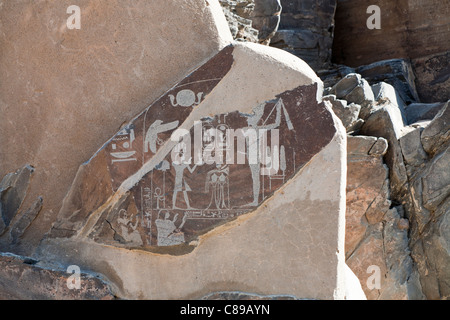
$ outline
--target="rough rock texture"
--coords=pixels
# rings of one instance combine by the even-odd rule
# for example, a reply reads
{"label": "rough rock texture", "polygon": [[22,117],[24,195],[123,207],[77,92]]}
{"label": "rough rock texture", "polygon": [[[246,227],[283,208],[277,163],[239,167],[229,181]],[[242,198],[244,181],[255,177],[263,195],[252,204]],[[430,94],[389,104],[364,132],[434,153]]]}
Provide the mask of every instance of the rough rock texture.
{"label": "rough rock texture", "polygon": [[[39,252],[104,274],[112,283],[117,296],[131,298],[199,298],[211,292],[224,291],[256,292],[266,295],[291,295],[299,298],[340,299],[345,297],[344,239],[345,171],[345,131],[326,102],[320,102],[322,89],[320,80],[303,61],[281,50],[255,44],[242,43],[228,47],[169,91],[106,143],[91,160],[82,166],[49,237],[43,242]],[[264,167],[258,162],[256,167],[249,162],[220,164],[217,159],[212,163],[204,162],[179,165],[172,158],[179,141],[170,137],[176,127],[186,129],[186,135],[195,141],[197,120],[203,120],[199,128],[269,130],[271,138],[269,157],[265,162],[270,170],[262,176]],[[258,87],[270,77],[274,82],[263,91],[243,88],[237,79],[247,78],[252,86]],[[279,134],[280,145],[273,145],[275,128]],[[266,281],[260,281],[259,274],[272,274]],[[249,70],[258,70],[259,76],[253,79]],[[318,226],[327,230],[326,234],[314,232]],[[274,70],[281,70],[279,79],[273,79]],[[96,180],[87,172],[99,172]],[[244,148],[242,152],[249,157],[250,149]],[[173,123],[166,128],[156,127]],[[253,145],[243,140],[248,148]],[[79,256],[71,254],[76,249]],[[141,270],[135,274],[129,270]]]}
{"label": "rough rock texture", "polygon": [[291,296],[285,296],[277,295],[279,296],[260,295],[251,293],[235,292],[215,292],[207,295],[201,298],[203,300],[299,300],[298,298]]}
{"label": "rough rock texture", "polygon": [[[354,131],[348,138],[346,238],[346,262],[358,277],[368,299],[448,299],[449,270],[448,223],[450,184],[448,174],[450,165],[448,153],[449,147],[450,114],[447,103],[426,104],[405,102],[406,85],[395,86],[381,81],[371,86],[373,100],[364,114],[360,112],[356,115],[363,123],[359,130]],[[348,73],[331,87],[325,89],[326,94],[333,94],[323,98],[330,101],[344,124],[348,124],[348,113],[342,112],[344,106],[355,97],[351,93],[365,81],[360,74]],[[371,288],[367,282],[373,281],[373,266],[377,267],[382,280],[379,288]]]}
{"label": "rough rock texture", "polygon": [[250,16],[251,12],[253,12],[255,5],[253,0],[240,0],[236,1],[230,0],[219,0],[223,10],[225,16],[230,28],[231,33],[234,39],[240,41],[258,42],[258,35],[259,31],[252,27],[252,20],[248,19]]}
{"label": "rough rock texture", "polygon": [[255,4],[255,9],[251,13],[249,17],[252,21],[252,26],[259,31],[258,37],[259,43],[269,45],[272,39],[279,27],[280,19],[282,8],[280,0],[254,0]]}
{"label": "rough rock texture", "polygon": [[[419,96],[421,101],[430,103],[439,101],[444,102],[450,98],[450,68],[449,64],[450,58],[450,48],[447,47],[447,52],[432,55],[413,59],[412,62],[416,75],[417,75],[416,84]],[[448,18],[448,11],[447,16]]]}
{"label": "rough rock texture", "polygon": [[0,60],[0,138],[1,152],[0,177],[14,171],[28,163],[35,168],[27,196],[22,206],[24,210],[29,209],[40,195],[43,199],[43,206],[40,213],[24,234],[25,244],[18,252],[25,255],[30,253],[53,223],[80,164],[88,160],[98,147],[118,130],[126,119],[130,119],[186,75],[219,51],[232,40],[220,7],[217,1],[185,0],[182,5],[177,1],[126,1],[90,0],[81,2],[81,30],[69,30],[65,24],[70,16],[66,11],[73,1],[37,1],[27,0],[18,2],[3,1],[0,12],[1,29],[0,40],[1,53]]}
{"label": "rough rock texture", "polygon": [[[450,99],[450,85],[448,61],[450,52],[449,32],[450,20],[450,7],[446,1],[434,0],[408,0],[400,1],[380,0],[375,3],[370,0],[352,1],[338,0],[335,19],[336,23],[335,36],[333,44],[333,62],[355,67],[387,59],[395,59],[402,58],[411,60],[417,79],[416,83],[421,102],[444,102]],[[381,13],[381,29],[375,29],[369,30],[366,25],[366,21],[371,14],[366,14],[367,7],[374,4],[380,7]]]}
{"label": "rough rock texture", "polygon": [[404,103],[408,104],[415,103],[420,101],[416,87],[416,78],[410,61],[403,59],[393,59],[389,60],[384,60],[375,62],[367,65],[363,65],[356,68],[352,68],[344,65],[332,65],[329,69],[318,72],[326,87],[331,87],[346,76],[353,73],[358,74],[370,84],[375,85],[381,82],[384,82],[393,86],[396,90],[396,94],[400,96]]}
{"label": "rough rock texture", "polygon": [[[369,0],[352,1],[337,0],[335,38],[333,52],[335,60],[353,67],[386,59],[401,58],[416,58],[444,52],[449,49],[448,44],[449,8],[447,2],[438,0],[410,0],[398,1],[380,0],[375,3]],[[375,4],[381,8],[381,29],[368,30],[366,22],[370,15],[366,13],[368,7]]]}
{"label": "rough rock texture", "polygon": [[279,0],[219,0],[230,28],[233,39],[240,41],[248,41],[268,45],[275,34],[278,28],[280,20],[281,6]]}
{"label": "rough rock texture", "polygon": [[0,300],[111,300],[115,298],[107,284],[99,278],[89,274],[83,273],[79,273],[79,289],[75,287],[69,288],[68,282],[76,285],[77,279],[71,278],[74,274],[59,270],[53,269],[43,268],[39,266],[39,261],[10,254],[0,254]]}
{"label": "rough rock texture", "polygon": [[8,174],[0,181],[0,237],[5,232],[16,216],[23,202],[27,192],[31,175],[34,170],[31,166],[27,165],[13,173]]}
{"label": "rough rock texture", "polygon": [[[347,167],[348,172],[347,183],[346,248],[346,263],[356,274],[366,295],[368,300],[385,299],[389,300],[408,299],[416,299],[421,297],[417,278],[414,273],[412,261],[408,245],[408,220],[401,216],[401,209],[391,208],[388,167],[384,164],[382,158],[388,147],[387,141],[383,138],[364,136],[348,136]],[[380,287],[372,288],[367,284],[372,274],[371,266],[379,267]]]}
{"label": "rough rock texture", "polygon": [[[31,257],[0,254],[0,299],[70,299],[151,298],[237,299],[341,299],[434,299],[450,299],[450,215],[450,136],[449,7],[445,1],[407,0],[402,1],[290,0],[195,0],[146,2],[80,1],[82,30],[68,30],[66,25],[68,1],[24,1],[0,4],[0,81],[0,178],[0,249]],[[228,141],[225,129],[255,128],[268,134],[265,149],[252,149],[247,136],[234,155],[246,163],[217,163],[217,147]],[[90,272],[82,275],[82,290],[67,289],[65,268],[73,263]],[[190,141],[204,142],[202,150],[213,162],[181,165],[172,162],[173,157],[195,159],[201,153],[184,147]],[[381,7],[381,30],[366,29],[366,8],[374,3]],[[274,45],[305,59],[323,80],[325,88],[322,102],[322,83],[307,65],[285,52],[254,44],[231,44],[233,39]],[[261,166],[249,165],[251,150],[265,163]],[[186,130],[172,141],[175,128]],[[332,49],[335,20],[336,35]]]}
{"label": "rough rock texture", "polygon": [[316,72],[320,70],[328,68],[331,62],[334,26],[334,15],[336,7],[336,0],[281,0],[282,9],[281,18],[279,29],[271,41],[271,45],[275,47],[280,48],[292,53],[306,61]]}
{"label": "rough rock texture", "polygon": [[411,139],[415,140],[416,150],[414,160],[406,163],[407,170],[410,183],[410,208],[408,213],[411,221],[411,231],[410,235],[412,255],[419,271],[422,288],[425,295],[428,299],[448,299],[450,295],[450,288],[448,284],[450,280],[450,235],[449,231],[450,199],[450,176],[449,172],[450,162],[450,116],[449,101],[431,122],[422,124],[416,128]]}

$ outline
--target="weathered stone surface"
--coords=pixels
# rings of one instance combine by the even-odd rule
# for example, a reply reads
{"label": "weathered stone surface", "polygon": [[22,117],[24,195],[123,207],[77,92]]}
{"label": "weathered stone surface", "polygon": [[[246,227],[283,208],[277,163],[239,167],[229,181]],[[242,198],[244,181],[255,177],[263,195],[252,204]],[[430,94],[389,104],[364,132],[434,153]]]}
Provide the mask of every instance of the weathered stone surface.
{"label": "weathered stone surface", "polygon": [[282,9],[281,18],[279,29],[272,40],[271,45],[288,51],[303,59],[316,71],[325,69],[330,65],[331,59],[331,50],[333,41],[334,23],[334,16],[336,5],[336,0],[327,0],[323,1],[311,0],[281,0]]}
{"label": "weathered stone surface", "polygon": [[450,55],[450,48],[447,47],[447,52],[437,54],[418,58],[411,60],[414,67],[414,71],[416,74],[417,91],[421,101],[430,103],[439,101],[444,102],[450,99],[450,71],[449,67]]}
{"label": "weathered stone surface", "polygon": [[421,137],[421,141],[424,148],[426,152],[432,155],[437,153],[446,143],[450,138],[450,101],[445,104],[445,105],[434,118],[430,123],[423,131]]}
{"label": "weathered stone surface", "polygon": [[401,137],[399,140],[405,164],[411,166],[415,166],[415,167],[419,166],[426,161],[428,157],[423,147],[421,141],[421,133],[423,129],[420,127],[416,128],[412,127],[407,127],[410,131]]}
{"label": "weathered stone surface", "polygon": [[445,103],[441,103],[413,103],[409,105],[405,108],[407,119],[407,124],[410,125],[422,121],[432,120],[443,107],[444,107]]}
{"label": "weathered stone surface", "polygon": [[338,98],[344,98],[356,88],[361,81],[362,80],[361,75],[355,73],[351,73],[346,75],[341,79],[331,88],[331,92],[335,93]]}
{"label": "weathered stone surface", "polygon": [[[449,23],[448,17],[450,12],[447,3],[437,0],[407,0],[399,2],[394,2],[387,0],[381,0],[376,3],[366,0],[354,1],[338,0],[335,18],[336,22],[335,39],[333,49],[334,57],[337,63],[342,63],[353,67],[381,60],[400,58],[417,58],[448,51]],[[366,23],[371,14],[366,14],[367,8],[375,4],[381,8],[381,29],[368,29]]]}
{"label": "weathered stone surface", "polygon": [[338,99],[345,99],[347,102],[356,104],[360,106],[358,114],[363,120],[367,119],[373,109],[373,105],[375,100],[373,92],[368,82],[359,75],[360,74],[352,73],[347,75],[333,86],[330,91],[331,94],[335,94]]}
{"label": "weathered stone surface", "polygon": [[12,227],[10,231],[10,235],[11,241],[10,243],[15,244],[17,243],[19,239],[24,233],[34,220],[37,216],[41,210],[43,205],[43,198],[38,196],[38,199],[34,202],[32,206],[23,213],[18,220]]}
{"label": "weathered stone surface", "polygon": [[[412,255],[420,276],[420,282],[423,292],[427,299],[448,299],[450,292],[448,285],[450,260],[449,249],[449,236],[448,218],[450,211],[450,195],[448,170],[450,163],[449,152],[450,148],[448,141],[442,141],[443,144],[432,150],[418,168],[411,168],[407,166],[409,175],[412,203],[410,213],[411,229],[410,233],[411,241]],[[445,128],[440,128],[442,132],[434,131],[435,141],[441,141],[438,136],[447,134]],[[416,136],[416,143],[420,144],[421,140],[417,141]]]}
{"label": "weathered stone surface", "polygon": [[21,254],[29,254],[36,246],[53,223],[80,164],[88,160],[101,144],[118,131],[125,119],[130,119],[181,79],[218,52],[232,40],[228,27],[220,6],[216,0],[150,1],[139,2],[128,0],[122,1],[92,0],[80,2],[81,14],[81,29],[68,30],[66,23],[70,15],[65,12],[74,1],[27,1],[4,2],[0,11],[1,30],[0,43],[2,50],[0,65],[1,82],[0,87],[0,144],[2,148],[0,177],[30,162],[36,169],[23,207],[29,208],[40,195],[44,198],[44,204],[41,212],[26,232],[26,246],[19,248]]}
{"label": "weathered stone surface", "polygon": [[[365,236],[367,227],[371,224],[377,223],[381,221],[385,213],[389,209],[390,203],[389,198],[388,171],[387,167],[383,165],[382,158],[387,148],[387,143],[385,139],[381,138],[362,136],[348,136],[347,141],[347,190],[346,233],[346,257],[351,255]],[[371,152],[374,147],[379,150],[379,153]],[[377,144],[385,144],[384,148],[378,148]]]}
{"label": "weathered stone surface", "polygon": [[392,59],[390,60],[384,60],[375,62],[368,65],[365,65],[355,68],[355,72],[359,74],[371,84],[376,84],[382,82],[388,83],[394,87],[397,93],[403,101],[407,104],[419,101],[416,86],[416,78],[410,62],[404,59]]}
{"label": "weathered stone surface", "polygon": [[31,175],[35,169],[28,165],[27,165],[13,173],[8,174],[0,181],[0,237],[4,232],[16,216],[23,202],[27,192]]}
{"label": "weathered stone surface", "polygon": [[219,0],[223,10],[226,19],[229,25],[230,30],[233,38],[238,41],[247,41],[257,43],[259,31],[252,26],[252,21],[253,20],[249,19],[250,15],[254,10],[255,6],[254,0],[240,0],[236,1],[230,0]]}
{"label": "weathered stone surface", "polygon": [[413,265],[408,246],[407,230],[398,227],[402,219],[395,208],[387,211],[382,221],[368,227],[365,237],[354,251],[346,260],[348,265],[355,273],[358,277],[368,300],[397,300],[420,299],[422,298],[416,275],[413,269]]}
{"label": "weathered stone surface", "polygon": [[[199,298],[210,292],[225,291],[257,292],[266,295],[292,295],[299,298],[336,299],[345,297],[344,250],[345,134],[344,129],[325,102],[321,102],[322,82],[302,60],[280,50],[250,43],[239,43],[225,49],[142,112],[104,145],[80,170],[49,238],[43,242],[40,251],[64,261],[75,259],[74,263],[104,274],[113,281],[119,296],[153,298]],[[169,139],[176,128],[186,129],[183,138],[210,144],[215,141],[202,129],[268,130],[270,153],[258,151],[260,155],[267,154],[265,165],[250,163],[247,159],[251,145],[244,139],[244,149],[236,148],[234,155],[243,157],[245,163],[208,162],[203,149],[203,162],[196,162],[197,153],[184,149],[185,158],[195,160],[191,164],[175,162],[180,146],[178,139]],[[235,79],[249,79],[248,83],[257,88],[269,77],[274,81],[263,91],[244,88]],[[318,224],[330,232],[325,235],[313,232]],[[103,180],[93,179],[85,172],[98,172]],[[257,274],[271,274],[269,281],[260,281]],[[172,124],[163,130],[158,130],[157,124]],[[119,159],[117,152],[133,152]],[[258,77],[251,76],[249,70],[258,70]],[[280,145],[274,144],[275,138],[278,129]],[[280,77],[274,80],[275,70],[281,70]],[[64,254],[78,250],[78,257]],[[126,141],[133,149],[122,150]],[[179,97],[180,90],[190,90],[190,100],[186,91]],[[98,185],[113,186],[103,189],[96,189]],[[204,92],[200,100],[195,99],[200,92]],[[128,161],[114,161],[129,158],[137,159]],[[141,272],[129,272],[137,267]],[[91,198],[104,200],[91,202]],[[268,165],[271,169],[263,173]]]}
{"label": "weathered stone surface", "polygon": [[[448,40],[450,34],[449,27],[450,23],[448,18],[450,11],[448,4],[439,0],[406,0],[399,2],[384,0],[374,3],[369,0],[354,1],[338,0],[335,19],[336,27],[333,45],[333,62],[355,67],[376,62],[381,60],[401,58],[412,61],[413,70],[417,77],[416,82],[418,95],[415,96],[423,102],[444,102],[450,99],[450,85],[448,64],[450,48]],[[368,7],[375,4],[380,7],[381,13],[381,29],[368,29],[366,22],[371,14],[365,14]]]}
{"label": "weathered stone surface", "polygon": [[449,168],[450,158],[450,146],[445,151],[438,156],[434,158],[426,170],[422,173],[422,199],[424,207],[431,211],[436,211],[440,205],[450,194],[450,172]]}
{"label": "weathered stone surface", "polygon": [[356,124],[358,120],[359,113],[362,106],[353,103],[347,106],[347,101],[345,100],[336,99],[336,96],[333,95],[323,96],[323,100],[328,101],[332,104],[332,108],[334,112],[337,116],[342,122],[344,126],[347,130],[347,132],[354,130]]}
{"label": "weathered stone surface", "polygon": [[386,163],[390,169],[390,186],[395,198],[397,199],[401,199],[405,192],[405,186],[408,182],[405,165],[404,166],[402,151],[400,146],[399,139],[405,134],[403,129],[404,125],[401,113],[397,106],[389,102],[388,102],[383,105],[377,106],[377,108],[366,121],[361,129],[360,134],[386,138],[389,146],[385,158]]}
{"label": "weathered stone surface", "polygon": [[69,289],[68,284],[71,280],[70,277],[75,274],[67,273],[63,271],[39,267],[39,261],[10,254],[0,253],[0,300],[110,300],[115,299],[108,286],[105,282],[95,276],[83,273],[80,274],[80,288]]}
{"label": "weathered stone surface", "polygon": [[380,82],[371,86],[374,95],[374,99],[380,104],[380,103],[388,101],[393,104],[399,109],[402,116],[403,122],[405,124],[407,124],[406,105],[398,92],[393,86],[389,84],[384,82]]}
{"label": "weathered stone surface", "polygon": [[450,271],[450,256],[449,252],[450,242],[449,226],[450,216],[450,198],[447,198],[446,200],[433,215],[433,222],[428,224],[426,228],[424,228],[420,238],[412,245],[412,255],[420,273],[420,282],[424,293],[428,299],[440,299],[447,300],[450,296],[450,288],[448,284]]}
{"label": "weathered stone surface", "polygon": [[252,26],[259,31],[258,38],[259,42],[266,45],[270,44],[272,38],[275,34],[278,29],[280,21],[280,16],[282,9],[281,5],[280,0],[254,0],[255,4],[255,9],[251,12],[249,17],[252,21]]}

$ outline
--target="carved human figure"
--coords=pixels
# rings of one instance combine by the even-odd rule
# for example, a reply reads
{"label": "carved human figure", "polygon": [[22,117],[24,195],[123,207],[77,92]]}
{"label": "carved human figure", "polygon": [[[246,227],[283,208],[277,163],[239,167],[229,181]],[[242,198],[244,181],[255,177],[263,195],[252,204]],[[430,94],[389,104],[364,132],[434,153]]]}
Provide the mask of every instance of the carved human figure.
{"label": "carved human figure", "polygon": [[193,191],[192,190],[185,180],[184,177],[184,170],[187,169],[191,174],[196,170],[197,164],[192,167],[188,164],[183,162],[181,163],[177,163],[173,162],[172,164],[175,170],[175,178],[174,189],[172,199],[172,209],[180,209],[176,206],[177,196],[179,191],[183,192],[183,194],[187,209],[194,209],[190,205],[189,198],[187,192]]}
{"label": "carved human figure", "polygon": [[[157,228],[157,246],[168,246],[180,244],[185,241],[184,233],[180,230],[184,225],[186,221],[187,217],[185,214],[182,221],[178,228],[176,227],[175,223],[179,217],[177,213],[172,220],[169,219],[171,214],[167,211],[160,211],[158,214],[158,219],[154,220]],[[165,213],[164,219],[161,219],[160,216],[161,213]]]}
{"label": "carved human figure", "polygon": [[225,163],[224,165],[216,164],[216,168],[207,173],[205,191],[211,193],[211,199],[209,204],[206,209],[209,209],[214,202],[216,209],[223,209],[229,207],[229,172],[229,168]]}
{"label": "carved human figure", "polygon": [[120,234],[125,241],[132,243],[139,246],[143,244],[140,233],[137,229],[139,222],[138,216],[135,216],[135,221],[133,225],[132,216],[128,217],[128,213],[125,209],[121,209],[119,212],[117,221],[120,227]]}

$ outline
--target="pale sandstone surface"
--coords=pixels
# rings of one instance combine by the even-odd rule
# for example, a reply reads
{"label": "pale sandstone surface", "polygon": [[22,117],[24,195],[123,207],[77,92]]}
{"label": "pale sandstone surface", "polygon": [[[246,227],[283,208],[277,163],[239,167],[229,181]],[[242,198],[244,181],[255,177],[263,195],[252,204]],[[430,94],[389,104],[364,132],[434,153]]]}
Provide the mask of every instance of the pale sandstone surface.
{"label": "pale sandstone surface", "polygon": [[79,165],[88,160],[101,144],[120,128],[124,121],[131,118],[187,74],[207,60],[231,41],[229,30],[217,1],[190,0],[180,1],[101,1],[85,0],[77,3],[81,9],[81,30],[69,30],[65,24],[70,15],[65,12],[73,2],[69,1],[2,1],[0,5],[0,44],[2,51],[0,58],[0,72],[2,76],[0,87],[0,129],[1,159],[0,176],[4,176],[29,163],[36,168],[24,205],[27,209],[39,195],[43,197],[43,209],[25,235],[27,245],[20,250],[25,254],[30,252],[50,227],[58,212]]}
{"label": "pale sandstone surface", "polygon": [[[79,264],[86,269],[102,273],[111,283],[115,294],[120,297],[162,299],[199,298],[216,291],[233,291],[250,292],[263,295],[290,295],[300,298],[327,299],[344,299],[346,290],[344,253],[346,154],[346,134],[341,122],[332,114],[331,105],[322,103],[320,108],[313,109],[308,117],[297,120],[306,125],[312,125],[311,121],[318,121],[317,126],[327,126],[314,139],[328,141],[294,176],[279,187],[271,196],[248,212],[199,236],[189,243],[190,250],[175,251],[168,247],[159,247],[157,252],[147,252],[147,247],[137,248],[131,244],[107,241],[108,234],[95,232],[96,221],[101,221],[106,207],[113,211],[121,207],[122,197],[145,177],[176,144],[172,141],[164,142],[153,157],[143,164],[141,168],[123,181],[115,194],[109,194],[105,203],[98,208],[94,206],[88,219],[81,224],[70,224],[77,221],[77,209],[70,206],[79,201],[76,197],[66,203],[60,214],[60,222],[64,225],[74,228],[75,234],[62,234],[55,224],[56,234],[43,241],[36,255],[46,255],[49,262],[58,261],[64,264]],[[295,87],[315,88],[312,93],[305,94],[304,106],[300,104],[294,105],[300,112],[310,104],[318,104],[321,100],[322,84],[312,70],[301,60],[281,50],[253,44],[235,44],[233,51],[233,64],[230,70],[195,108],[187,116],[179,128],[191,128],[195,120],[237,110],[243,113],[250,113],[254,107],[287,91],[295,95]],[[81,185],[82,179],[74,182],[72,188],[75,192]],[[248,90],[260,86],[265,83],[267,90]],[[241,81],[249,84],[242,88]],[[314,113],[324,114],[316,118]],[[316,230],[327,230],[326,234]],[[96,156],[102,156],[103,149]]]}

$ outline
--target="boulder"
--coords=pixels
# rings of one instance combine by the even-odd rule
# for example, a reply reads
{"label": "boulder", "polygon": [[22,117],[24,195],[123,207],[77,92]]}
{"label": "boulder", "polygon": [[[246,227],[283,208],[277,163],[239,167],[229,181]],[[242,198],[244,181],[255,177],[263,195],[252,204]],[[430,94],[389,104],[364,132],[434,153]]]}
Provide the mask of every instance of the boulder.
{"label": "boulder", "polygon": [[334,20],[334,15],[336,7],[336,0],[327,0],[323,1],[309,0],[281,0],[282,9],[280,25],[278,31],[272,39],[271,44],[272,46],[286,50],[305,60],[316,72],[320,70],[327,69],[331,62],[331,50],[333,42]]}
{"label": "boulder", "polygon": [[444,102],[448,101],[450,98],[450,72],[448,62],[450,59],[450,53],[448,47],[446,52],[439,53],[413,59],[412,62],[416,76],[417,89],[420,101],[425,102],[432,103],[437,101]]}
{"label": "boulder", "polygon": [[259,31],[258,37],[259,43],[269,45],[273,37],[277,31],[279,26],[280,21],[280,17],[282,10],[280,0],[255,0],[255,9],[251,12],[249,17],[252,21],[252,26]]}
{"label": "boulder", "polygon": [[419,98],[416,87],[416,79],[413,68],[410,61],[405,59],[392,59],[388,60],[383,60],[374,62],[370,64],[357,67],[354,72],[358,73],[372,85],[382,82],[389,84],[394,87],[398,96],[407,104],[418,102]]}
{"label": "boulder", "polygon": [[389,101],[393,104],[397,106],[401,113],[404,125],[407,125],[406,105],[398,92],[393,86],[389,84],[384,82],[380,82],[371,86],[372,90],[374,94],[374,100],[379,103]]}
{"label": "boulder", "polygon": [[17,170],[16,172],[7,174],[0,182],[0,236],[2,236],[9,226],[14,223],[19,211],[26,196],[30,181],[31,176],[34,170],[34,168],[29,165],[27,165],[22,168]]}
{"label": "boulder", "polygon": [[445,105],[423,131],[421,135],[421,141],[425,151],[431,155],[435,154],[449,141],[450,137],[450,112],[449,101]]}
{"label": "boulder", "polygon": [[407,127],[408,133],[407,133],[399,139],[400,144],[405,164],[408,166],[412,166],[417,167],[426,161],[428,157],[422,145],[421,140],[421,135],[423,128],[419,127]]}
{"label": "boulder", "polygon": [[[127,298],[172,299],[199,298],[214,292],[248,292],[246,288],[263,295],[282,295],[314,299],[341,299],[345,297],[344,238],[345,155],[346,139],[345,131],[327,103],[321,101],[322,82],[303,61],[281,50],[250,43],[237,43],[226,48],[163,95],[112,137],[81,167],[48,238],[43,241],[37,253],[101,273],[111,280],[117,296]],[[224,155],[219,149],[210,150],[212,142],[234,141],[228,133],[242,130],[252,136],[254,130],[262,130],[256,144],[238,137]],[[207,143],[203,148],[191,150],[189,141]],[[260,281],[259,274],[271,274],[265,281]],[[268,146],[252,152],[253,145]],[[262,162],[254,163],[255,151]],[[252,90],[264,84],[266,90]],[[228,150],[238,148],[229,158]],[[314,231],[319,227],[327,233]],[[264,131],[270,139],[264,141]]]}
{"label": "boulder", "polygon": [[[47,268],[40,266],[39,261],[26,257],[2,253],[0,256],[0,300],[111,300],[115,299],[110,289],[104,280],[100,279],[99,276],[80,271],[80,275],[68,272],[68,268],[64,270],[53,268]],[[79,287],[76,287],[77,283],[79,280]],[[73,288],[70,284],[74,284]],[[76,276],[77,279],[72,278]]]}
{"label": "boulder", "polygon": [[409,300],[422,299],[423,297],[421,293],[417,275],[413,268],[413,264],[408,246],[407,230],[402,225],[404,219],[400,216],[395,208],[386,211],[382,221],[372,225],[367,230],[365,236],[347,259],[347,264],[359,278],[362,288],[368,300]]}
{"label": "boulder", "polygon": [[238,1],[226,0],[219,0],[223,10],[223,12],[228,23],[233,39],[240,41],[247,41],[257,43],[259,36],[259,31],[252,26],[252,21],[253,20],[249,19],[251,12],[254,12],[255,4],[253,0],[242,0]]}
{"label": "boulder", "polygon": [[399,140],[405,133],[402,116],[398,106],[386,101],[386,104],[378,105],[376,110],[371,114],[362,127],[360,131],[360,134],[385,138],[388,142],[389,147],[384,158],[390,170],[390,187],[394,197],[401,200],[406,192],[405,188],[408,181],[405,166],[403,160],[403,156]]}
{"label": "boulder", "polygon": [[367,226],[380,222],[390,205],[388,171],[387,167],[383,164],[382,158],[387,149],[387,142],[384,138],[380,138],[365,136],[348,136],[347,143],[347,170],[346,227],[346,257],[350,256],[364,238],[366,234]]}
{"label": "boulder", "polygon": [[344,126],[347,130],[347,132],[355,130],[361,106],[353,103],[347,106],[347,101],[345,100],[336,99],[336,96],[333,95],[323,96],[323,100],[328,101],[332,104],[332,108],[337,117],[341,120]]}
{"label": "boulder", "polygon": [[88,0],[79,5],[81,10],[81,29],[68,29],[67,22],[71,16],[66,10],[75,2],[67,0],[39,2],[28,0],[15,3],[4,2],[0,11],[1,28],[0,43],[2,54],[0,65],[1,82],[0,87],[0,143],[2,150],[0,178],[29,162],[35,169],[23,206],[24,210],[31,208],[40,195],[44,202],[41,211],[24,235],[27,244],[17,249],[20,254],[28,255],[32,252],[55,220],[80,164],[88,160],[101,144],[118,131],[125,119],[131,119],[151,102],[230,43],[232,39],[220,6],[217,1],[192,0],[174,1],[152,1],[139,2],[128,0],[118,2],[102,0]]}
{"label": "boulder", "polygon": [[344,99],[348,102],[353,103],[360,106],[360,110],[358,114],[363,120],[367,119],[373,109],[374,101],[375,101],[374,94],[368,82],[364,79],[358,74],[354,73],[351,73],[347,75],[333,86],[330,91],[331,94],[335,94],[338,99]]}
{"label": "boulder", "polygon": [[443,107],[444,107],[445,103],[441,103],[412,103],[408,105],[405,109],[407,118],[407,124],[410,125],[419,122],[423,121],[432,120]]}

